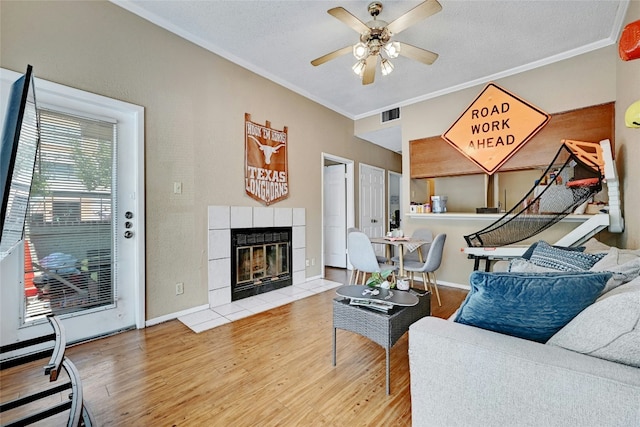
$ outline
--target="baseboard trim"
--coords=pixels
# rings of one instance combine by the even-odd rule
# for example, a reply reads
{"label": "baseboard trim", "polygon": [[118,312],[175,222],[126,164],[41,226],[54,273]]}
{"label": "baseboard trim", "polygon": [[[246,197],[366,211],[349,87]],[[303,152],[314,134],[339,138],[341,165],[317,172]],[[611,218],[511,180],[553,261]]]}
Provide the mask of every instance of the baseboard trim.
{"label": "baseboard trim", "polygon": [[[178,312],[172,313],[155,318],[147,320],[145,323],[145,327],[148,327],[176,319],[183,316],[196,312],[208,309],[210,308],[208,304],[203,305],[191,308]],[[305,282],[325,278],[321,275],[310,277],[305,278]]]}
{"label": "baseboard trim", "polygon": [[[437,279],[438,285],[439,285],[451,287],[466,290],[470,290],[470,286],[462,284],[451,282],[441,280]],[[413,279],[416,281],[422,282],[422,276],[418,276]]]}
{"label": "baseboard trim", "polygon": [[145,323],[145,327],[148,327],[176,319],[179,317],[183,316],[200,311],[204,310],[209,309],[209,305],[205,304],[200,306],[194,307],[178,312],[172,313],[155,318],[147,320]]}
{"label": "baseboard trim", "polygon": [[441,285],[456,288],[467,290],[470,290],[470,286],[468,285],[455,283],[453,282],[442,281],[438,280],[438,284]]}

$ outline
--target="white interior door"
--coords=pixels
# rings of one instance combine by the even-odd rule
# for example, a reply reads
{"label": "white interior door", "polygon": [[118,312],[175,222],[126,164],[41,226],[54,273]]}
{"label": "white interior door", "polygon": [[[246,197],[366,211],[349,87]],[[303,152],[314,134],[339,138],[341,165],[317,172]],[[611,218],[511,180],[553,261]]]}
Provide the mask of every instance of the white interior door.
{"label": "white interior door", "polygon": [[[379,168],[363,164],[360,164],[360,230],[370,237],[380,237],[384,236],[386,224],[385,215],[385,201],[384,197],[385,185],[385,173],[384,169]],[[385,254],[384,245],[373,245],[377,255],[384,256]]]}
{"label": "white interior door", "polygon": [[346,165],[342,164],[324,166],[324,214],[324,260],[326,266],[342,268],[346,268]]}
{"label": "white interior door", "polygon": [[[31,225],[40,224],[40,229],[52,229],[83,227],[93,224],[95,229],[107,227],[107,241],[101,241],[99,248],[88,248],[95,237],[86,234],[87,248],[82,255],[73,254],[77,262],[68,266],[85,279],[80,288],[85,292],[74,295],[68,290],[76,282],[60,270],[39,266],[35,276],[63,277],[65,296],[54,303],[44,298],[28,296],[24,286],[27,279],[25,258],[36,255],[39,261],[52,255],[70,251],[59,235],[47,236],[49,242],[20,242],[0,262],[0,289],[2,318],[1,337],[2,344],[26,339],[50,333],[50,326],[42,316],[30,316],[29,310],[36,298],[41,300],[43,314],[48,309],[61,318],[65,328],[67,342],[80,341],[125,329],[144,326],[144,229],[144,111],[141,107],[37,79],[35,83],[37,106],[60,114],[61,121],[54,128],[69,126],[71,134],[76,128],[79,151],[82,151],[82,138],[93,139],[98,137],[82,135],[86,132],[82,126],[74,128],[71,120],[64,121],[65,115],[114,124],[110,154],[105,155],[108,167],[97,165],[92,172],[87,169],[87,164],[81,165],[81,173],[73,150],[59,149],[49,160],[49,171],[59,171],[62,164],[70,165],[65,173],[69,180],[80,175],[100,174],[108,184],[98,184],[103,209],[95,210],[96,191],[83,185],[73,188],[56,178],[56,174],[50,175],[47,182],[47,190],[41,198],[42,212],[27,219]],[[86,267],[96,255],[95,249],[100,250],[99,262],[103,267],[98,276]],[[17,78],[18,74],[2,70],[2,85],[9,84]],[[41,146],[65,147],[62,143],[50,140],[43,130]],[[98,304],[86,295],[106,295]],[[31,239],[39,239],[34,233]],[[75,309],[83,304],[87,306]]]}

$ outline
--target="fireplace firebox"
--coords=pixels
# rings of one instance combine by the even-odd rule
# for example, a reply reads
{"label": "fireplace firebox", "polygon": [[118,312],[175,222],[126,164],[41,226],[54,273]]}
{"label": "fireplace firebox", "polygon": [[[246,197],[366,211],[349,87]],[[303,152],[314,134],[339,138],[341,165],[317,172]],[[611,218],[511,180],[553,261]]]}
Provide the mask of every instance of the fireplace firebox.
{"label": "fireplace firebox", "polygon": [[265,228],[231,229],[231,300],[233,301],[292,285],[292,273],[291,269],[292,251],[292,227],[270,227]]}

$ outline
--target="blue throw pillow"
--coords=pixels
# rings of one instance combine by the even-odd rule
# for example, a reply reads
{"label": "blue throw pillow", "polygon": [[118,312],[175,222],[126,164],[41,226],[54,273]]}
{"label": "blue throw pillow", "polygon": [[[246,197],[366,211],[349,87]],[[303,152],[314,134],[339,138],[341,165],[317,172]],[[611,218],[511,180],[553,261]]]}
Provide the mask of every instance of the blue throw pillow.
{"label": "blue throw pillow", "polygon": [[585,253],[577,251],[568,251],[565,249],[559,249],[550,245],[543,241],[539,241],[531,255],[529,261],[539,266],[564,271],[584,271],[588,270],[595,264],[603,258],[606,254],[597,254]]}
{"label": "blue throw pillow", "polygon": [[470,291],[462,304],[454,321],[460,323],[539,342],[545,342],[585,308],[593,303],[604,288],[612,274],[601,272],[516,273],[493,273],[474,271],[470,277]]}

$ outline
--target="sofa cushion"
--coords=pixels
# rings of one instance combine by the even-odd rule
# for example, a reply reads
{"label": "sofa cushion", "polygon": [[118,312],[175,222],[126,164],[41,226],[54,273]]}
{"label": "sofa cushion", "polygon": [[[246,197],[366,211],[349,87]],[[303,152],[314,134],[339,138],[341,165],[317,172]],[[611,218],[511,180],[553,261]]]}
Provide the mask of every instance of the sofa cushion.
{"label": "sofa cushion", "polygon": [[611,275],[610,273],[580,272],[536,273],[493,273],[474,271],[470,277],[470,291],[462,304],[454,321],[518,337],[540,342],[545,342],[586,307],[593,303],[601,292]]}
{"label": "sofa cushion", "polygon": [[543,241],[539,241],[530,258],[531,262],[539,266],[564,271],[581,271],[588,270],[607,254],[592,254],[556,248]]}
{"label": "sofa cushion", "polygon": [[547,344],[565,348],[580,353],[640,368],[640,278],[636,279],[605,294],[596,302],[584,310],[549,340]]}

